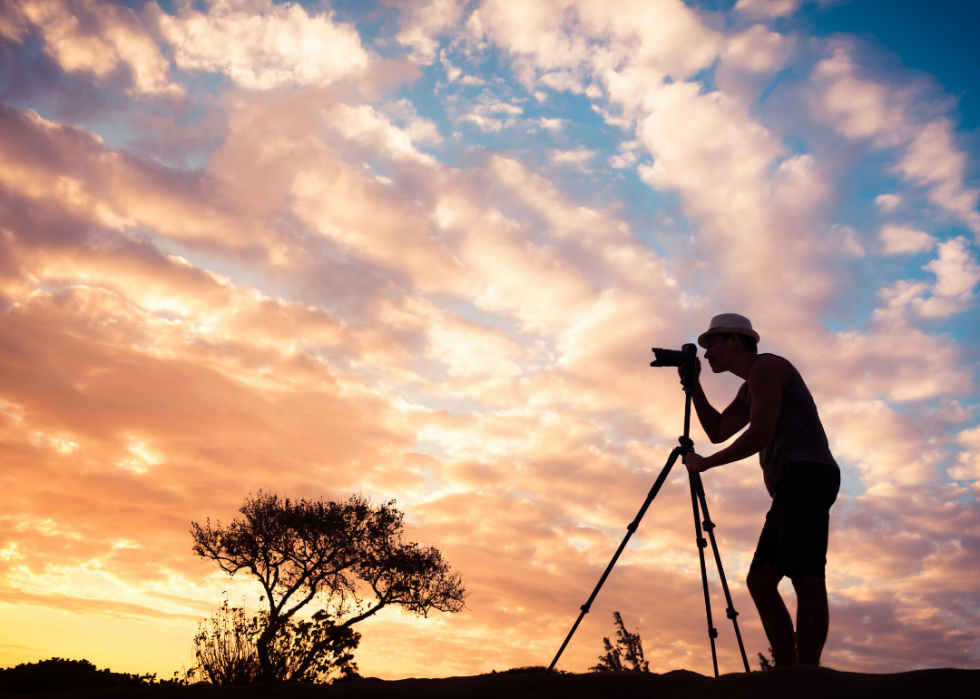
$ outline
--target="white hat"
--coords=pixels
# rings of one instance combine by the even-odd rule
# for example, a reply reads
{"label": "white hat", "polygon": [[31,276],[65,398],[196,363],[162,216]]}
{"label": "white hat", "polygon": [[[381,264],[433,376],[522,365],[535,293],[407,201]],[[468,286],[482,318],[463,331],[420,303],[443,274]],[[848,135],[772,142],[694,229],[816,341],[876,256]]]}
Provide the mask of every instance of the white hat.
{"label": "white hat", "polygon": [[706,339],[709,335],[723,333],[735,333],[745,335],[751,337],[758,343],[760,339],[759,334],[752,329],[752,325],[749,319],[738,314],[732,313],[724,313],[713,317],[707,331],[699,336],[698,343],[702,348],[706,348]]}

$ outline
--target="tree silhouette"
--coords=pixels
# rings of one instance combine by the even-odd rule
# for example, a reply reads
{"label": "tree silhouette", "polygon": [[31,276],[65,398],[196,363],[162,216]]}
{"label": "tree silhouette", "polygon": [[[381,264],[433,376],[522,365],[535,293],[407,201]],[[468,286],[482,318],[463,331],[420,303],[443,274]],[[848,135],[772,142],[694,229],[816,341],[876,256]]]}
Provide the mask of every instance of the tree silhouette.
{"label": "tree silhouette", "polygon": [[[260,620],[261,631],[254,642],[259,667],[258,680],[289,679],[316,681],[336,662],[349,666],[350,652],[359,637],[350,627],[388,606],[398,606],[408,612],[426,617],[430,611],[459,612],[464,608],[465,590],[460,575],[450,569],[438,549],[402,542],[403,516],[392,500],[376,506],[357,494],[342,502],[283,498],[261,492],[248,496],[239,511],[243,516],[226,527],[208,520],[204,526],[192,521],[193,552],[212,561],[231,576],[243,571],[255,577],[262,586],[268,606]],[[311,621],[294,620],[295,615],[316,598],[320,607]]]}
{"label": "tree silhouette", "polygon": [[[634,634],[627,631],[619,611],[615,611],[613,615],[617,631],[618,640],[614,647],[607,636],[603,640],[606,653],[599,657],[599,664],[588,669],[593,672],[626,671],[636,671],[649,672],[649,662],[644,660],[644,656],[641,639],[638,631]],[[631,667],[625,667],[623,663],[624,660],[630,663]]]}

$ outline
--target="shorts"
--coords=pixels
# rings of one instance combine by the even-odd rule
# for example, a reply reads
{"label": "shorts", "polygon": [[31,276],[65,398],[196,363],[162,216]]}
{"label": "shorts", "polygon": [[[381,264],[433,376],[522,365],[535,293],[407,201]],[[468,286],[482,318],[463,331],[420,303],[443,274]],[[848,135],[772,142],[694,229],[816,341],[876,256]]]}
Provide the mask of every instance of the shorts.
{"label": "shorts", "polygon": [[767,563],[782,577],[805,575],[825,578],[826,557],[828,545],[829,511],[836,499],[840,485],[840,472],[838,467],[817,462],[789,461],[785,477],[779,482],[750,567],[753,570]]}

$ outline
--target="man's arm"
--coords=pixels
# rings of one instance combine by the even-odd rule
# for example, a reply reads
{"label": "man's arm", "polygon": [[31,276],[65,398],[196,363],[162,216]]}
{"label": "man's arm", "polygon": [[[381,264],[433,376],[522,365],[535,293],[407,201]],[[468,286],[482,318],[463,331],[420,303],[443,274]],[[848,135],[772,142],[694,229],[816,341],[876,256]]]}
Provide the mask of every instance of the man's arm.
{"label": "man's arm", "polygon": [[701,365],[700,359],[696,359],[696,378],[695,387],[692,393],[692,401],[702,427],[712,443],[719,443],[725,441],[744,427],[749,421],[749,411],[745,404],[746,384],[741,387],[735,399],[721,414],[709,402],[700,383]]}
{"label": "man's arm", "polygon": [[[758,358],[747,381],[748,389],[752,396],[748,429],[728,447],[710,456],[704,457],[691,453],[685,457],[685,463],[690,469],[698,472],[743,459],[758,452],[770,443],[774,435],[781,405],[780,374],[779,358],[765,356]],[[738,397],[732,406],[738,402]]]}

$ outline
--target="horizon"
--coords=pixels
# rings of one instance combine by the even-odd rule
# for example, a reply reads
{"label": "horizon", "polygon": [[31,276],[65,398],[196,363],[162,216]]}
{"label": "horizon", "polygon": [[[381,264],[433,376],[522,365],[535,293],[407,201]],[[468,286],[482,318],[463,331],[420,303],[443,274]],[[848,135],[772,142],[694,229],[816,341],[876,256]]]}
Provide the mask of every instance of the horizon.
{"label": "horizon", "polygon": [[[249,493],[338,501],[357,493],[405,512],[406,539],[438,548],[467,584],[467,610],[417,619],[389,609],[358,625],[360,674],[386,679],[468,675],[550,663],[683,431],[684,398],[675,369],[650,369],[651,349],[693,343],[716,313],[743,313],[762,337],[758,348],[790,359],[813,393],[843,480],[832,516],[827,575],[832,620],[822,664],[842,671],[885,672],[938,667],[980,667],[980,402],[976,396],[980,213],[980,107],[972,36],[980,5],[873,0],[409,0],[272,2],[268,0],[8,0],[0,10],[0,577],[0,668],[59,656],[162,679],[192,664],[195,626],[227,599],[254,608],[262,589],[243,576],[233,580],[191,552],[191,521],[231,521]],[[600,657],[616,610],[641,636],[651,671],[712,672],[686,474],[677,464],[563,655],[558,668],[582,673]],[[750,666],[769,645],[744,582],[769,502],[756,456],[702,475]],[[720,671],[742,668],[721,590],[708,561]],[[741,380],[705,371],[701,382],[716,409],[733,400]],[[690,430],[699,454],[717,452],[695,419]],[[795,597],[786,579],[779,587],[795,615]]]}

